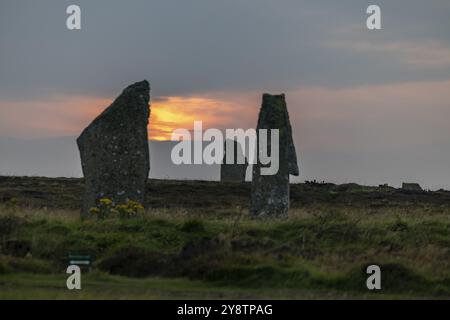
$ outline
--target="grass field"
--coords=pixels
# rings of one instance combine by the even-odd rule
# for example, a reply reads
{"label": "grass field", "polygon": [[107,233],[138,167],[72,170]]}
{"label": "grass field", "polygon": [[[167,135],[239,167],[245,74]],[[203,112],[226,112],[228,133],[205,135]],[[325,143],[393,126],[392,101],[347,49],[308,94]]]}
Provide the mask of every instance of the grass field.
{"label": "grass field", "polygon": [[[252,298],[299,299],[344,299],[431,298],[446,299],[450,297],[450,193],[445,191],[410,193],[387,187],[364,187],[352,184],[340,185],[308,183],[292,186],[290,218],[281,220],[253,220],[248,215],[249,184],[204,182],[149,181],[146,212],[136,218],[126,219],[111,217],[104,220],[79,221],[79,208],[83,180],[36,178],[0,177],[0,299],[160,299]],[[68,291],[65,285],[68,257],[70,253],[89,254],[94,258],[94,272],[83,274],[81,291]],[[380,265],[382,272],[382,291],[367,291],[365,267],[370,264]]]}

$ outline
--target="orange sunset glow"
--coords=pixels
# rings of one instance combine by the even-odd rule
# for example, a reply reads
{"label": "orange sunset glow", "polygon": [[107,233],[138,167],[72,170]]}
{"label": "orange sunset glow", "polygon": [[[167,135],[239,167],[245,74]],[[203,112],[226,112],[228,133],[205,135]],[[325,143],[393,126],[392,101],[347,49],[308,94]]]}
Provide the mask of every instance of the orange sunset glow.
{"label": "orange sunset glow", "polygon": [[[76,136],[107,107],[114,101],[107,98],[83,97],[70,97],[62,96],[55,98],[51,98],[43,100],[31,101],[4,102],[0,101],[0,118],[9,118],[0,129],[4,129],[3,135],[14,131],[16,135],[24,138],[58,136]],[[219,97],[188,96],[155,97],[150,105],[151,113],[148,129],[149,135],[149,140],[155,140],[162,141],[171,139],[171,135],[174,130],[182,128],[192,131],[194,121],[202,121],[204,128],[222,128],[227,125],[236,124],[235,116],[238,111],[241,120],[253,115],[247,115],[246,110],[237,110],[244,105],[229,101]],[[23,126],[18,129],[14,124],[20,122]],[[23,114],[33,115],[24,119]]]}
{"label": "orange sunset glow", "polygon": [[223,101],[201,97],[164,97],[151,102],[151,114],[149,126],[149,139],[162,141],[171,139],[171,135],[174,130],[182,128],[192,130],[194,121],[202,121],[205,127],[221,127],[226,120],[226,112],[232,112],[233,106],[229,103]]}

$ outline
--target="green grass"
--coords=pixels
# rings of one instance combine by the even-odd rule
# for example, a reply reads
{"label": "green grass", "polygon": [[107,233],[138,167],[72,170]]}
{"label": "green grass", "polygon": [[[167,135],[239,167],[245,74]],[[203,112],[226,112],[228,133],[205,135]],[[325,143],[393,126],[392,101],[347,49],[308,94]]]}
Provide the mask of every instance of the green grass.
{"label": "green grass", "polygon": [[[447,216],[439,214],[423,216],[413,214],[392,216],[381,214],[364,218],[354,212],[347,215],[341,213],[313,215],[303,213],[284,220],[261,221],[249,219],[244,211],[235,217],[211,215],[209,219],[196,218],[193,213],[171,213],[164,210],[149,210],[143,217],[125,220],[116,219],[79,221],[72,212],[52,212],[22,209],[12,213],[3,207],[4,214],[0,216],[0,224],[6,231],[3,235],[3,254],[0,258],[1,289],[4,297],[20,297],[21,290],[25,296],[72,298],[74,294],[66,292],[62,281],[61,292],[53,287],[57,279],[65,279],[64,269],[67,265],[67,256],[71,253],[91,254],[95,258],[94,269],[106,273],[103,277],[87,276],[85,284],[86,290],[79,294],[81,298],[95,297],[99,291],[102,297],[170,298],[173,293],[174,297],[183,297],[183,285],[194,290],[199,297],[215,297],[229,294],[233,297],[287,297],[291,291],[298,297],[330,292],[334,296],[363,297],[367,296],[365,267],[369,264],[380,264],[383,272],[383,294],[393,296],[445,298],[450,296],[450,222]],[[19,243],[31,253],[27,257],[18,257],[26,253],[7,249],[7,243]],[[167,291],[166,284],[179,286],[176,293]],[[23,273],[27,274],[23,283],[19,281],[18,275]],[[116,280],[128,289],[122,290]],[[158,283],[165,283],[160,289],[156,288]],[[43,282],[43,289],[38,284],[40,278]],[[109,275],[123,276],[127,278],[115,278]],[[21,285],[11,285],[18,280]]]}
{"label": "green grass", "polygon": [[[255,220],[248,216],[247,201],[241,192],[249,188],[247,184],[225,184],[201,182],[151,182],[146,214],[132,219],[81,220],[73,199],[79,199],[79,179],[14,178],[0,179],[0,298],[86,299],[229,298],[283,298],[302,299],[335,298],[342,299],[365,298],[450,298],[450,200],[448,192],[405,193],[388,187],[363,187],[353,184],[337,186],[329,184],[309,184],[293,186],[291,195],[293,205],[287,219]],[[83,290],[76,292],[66,290],[65,283],[68,254],[91,254],[94,259],[94,273],[83,275]],[[369,293],[365,284],[367,277],[365,269],[368,264],[380,264],[382,272],[382,291]],[[11,195],[18,196],[18,204],[11,202]]]}
{"label": "green grass", "polygon": [[268,288],[256,289],[228,286],[216,286],[210,283],[179,278],[174,279],[154,278],[136,279],[118,276],[114,276],[97,272],[82,277],[82,290],[67,290],[65,275],[41,275],[21,273],[7,274],[9,275],[0,274],[0,300],[31,299],[47,300],[80,299],[99,300],[134,299],[138,300],[149,299],[182,299],[189,300],[212,299],[396,299],[405,298],[418,299],[431,298],[426,296],[385,294],[369,293],[357,293],[327,290],[277,289]]}

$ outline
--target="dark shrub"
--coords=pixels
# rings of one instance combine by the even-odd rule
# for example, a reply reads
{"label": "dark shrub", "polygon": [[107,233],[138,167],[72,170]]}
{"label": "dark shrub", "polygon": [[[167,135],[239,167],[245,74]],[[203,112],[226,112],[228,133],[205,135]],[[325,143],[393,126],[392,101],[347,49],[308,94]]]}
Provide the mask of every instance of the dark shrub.
{"label": "dark shrub", "polygon": [[31,242],[27,240],[8,240],[10,241],[6,241],[3,251],[4,254],[13,256],[18,257],[24,257],[29,253],[31,252]]}
{"label": "dark shrub", "polygon": [[153,275],[163,275],[169,271],[170,263],[170,257],[167,256],[161,253],[148,251],[144,249],[133,247],[125,247],[120,249],[113,254],[100,261],[98,268],[103,271],[106,271],[112,274],[134,277],[143,277]]}
{"label": "dark shrub", "polygon": [[180,230],[184,232],[191,233],[197,232],[201,232],[205,231],[205,228],[203,222],[199,220],[193,219],[194,220],[189,220],[184,223],[181,227]]}

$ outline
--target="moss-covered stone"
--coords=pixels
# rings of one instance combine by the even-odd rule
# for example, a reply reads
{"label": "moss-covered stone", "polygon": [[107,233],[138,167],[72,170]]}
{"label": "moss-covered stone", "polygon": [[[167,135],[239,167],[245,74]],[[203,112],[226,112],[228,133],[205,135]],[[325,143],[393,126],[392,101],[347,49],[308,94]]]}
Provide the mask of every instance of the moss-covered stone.
{"label": "moss-covered stone", "polygon": [[[257,131],[261,129],[279,129],[279,171],[274,175],[261,175],[261,169],[262,165],[259,161],[253,168],[251,203],[251,213],[255,216],[263,217],[266,216],[287,216],[289,205],[289,174],[298,175],[299,172],[295,147],[293,141],[291,127],[284,94],[278,95],[263,94],[263,100],[258,120]],[[271,152],[271,142],[268,138],[268,151]],[[257,146],[259,147],[259,136]]]}
{"label": "moss-covered stone", "polygon": [[82,217],[88,217],[90,207],[95,207],[99,198],[109,198],[116,204],[125,203],[128,199],[144,203],[145,197],[145,184],[148,178],[150,166],[147,128],[150,111],[149,107],[150,89],[148,81],[142,81],[127,87],[118,98],[85,129],[77,140],[81,158],[83,172],[85,179],[85,193],[82,208]]}

